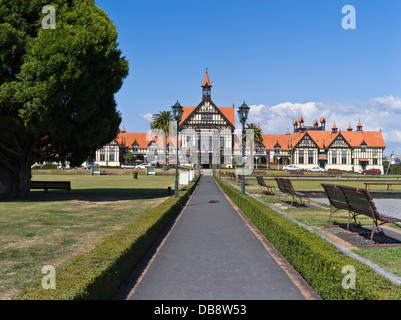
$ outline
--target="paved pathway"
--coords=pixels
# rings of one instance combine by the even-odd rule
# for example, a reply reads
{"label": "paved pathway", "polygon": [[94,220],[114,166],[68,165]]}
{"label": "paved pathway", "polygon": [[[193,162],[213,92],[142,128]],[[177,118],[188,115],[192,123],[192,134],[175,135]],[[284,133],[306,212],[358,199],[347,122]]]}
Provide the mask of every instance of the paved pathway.
{"label": "paved pathway", "polygon": [[172,227],[149,257],[136,269],[114,299],[145,300],[235,300],[314,299],[319,298],[303,280],[271,246],[268,242],[255,231],[230,203],[210,175],[203,175],[194,193]]}

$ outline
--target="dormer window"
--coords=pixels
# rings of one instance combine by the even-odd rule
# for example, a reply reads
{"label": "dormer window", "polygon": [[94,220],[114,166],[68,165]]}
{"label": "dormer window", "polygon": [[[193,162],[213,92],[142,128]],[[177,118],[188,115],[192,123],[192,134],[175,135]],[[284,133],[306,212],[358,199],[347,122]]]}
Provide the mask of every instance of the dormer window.
{"label": "dormer window", "polygon": [[213,119],[213,115],[211,114],[201,114],[201,120],[204,121],[212,121]]}
{"label": "dormer window", "polygon": [[361,152],[366,152],[367,144],[364,142],[363,142],[360,147],[361,147]]}
{"label": "dormer window", "polygon": [[264,147],[261,145],[260,145],[256,147],[256,153],[259,154],[263,154],[264,152]]}
{"label": "dormer window", "polygon": [[152,142],[149,146],[149,152],[154,153],[158,152],[157,151],[157,144],[154,142]]}

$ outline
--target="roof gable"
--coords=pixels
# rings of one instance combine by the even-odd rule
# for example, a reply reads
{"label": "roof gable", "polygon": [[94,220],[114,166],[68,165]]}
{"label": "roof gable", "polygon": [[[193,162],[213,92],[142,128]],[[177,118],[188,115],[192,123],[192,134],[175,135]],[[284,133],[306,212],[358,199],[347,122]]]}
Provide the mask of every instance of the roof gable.
{"label": "roof gable", "polygon": [[[188,125],[195,115],[205,113],[209,113],[211,112],[220,115],[227,124],[234,130],[235,128],[235,121],[234,108],[228,107],[217,107],[211,99],[206,98],[202,100],[202,102],[196,107],[183,107],[183,114],[182,119],[180,123],[180,128],[185,125]],[[201,110],[207,108],[208,108],[208,112],[203,111]]]}
{"label": "roof gable", "polygon": [[351,146],[348,141],[344,138],[341,132],[340,131],[337,135],[331,142],[327,147],[329,148],[333,147],[346,148],[352,147]]}
{"label": "roof gable", "polygon": [[318,147],[317,143],[314,140],[309,134],[310,133],[306,132],[301,136],[299,137],[298,142],[297,141],[293,148],[297,147],[305,147],[314,148]]}

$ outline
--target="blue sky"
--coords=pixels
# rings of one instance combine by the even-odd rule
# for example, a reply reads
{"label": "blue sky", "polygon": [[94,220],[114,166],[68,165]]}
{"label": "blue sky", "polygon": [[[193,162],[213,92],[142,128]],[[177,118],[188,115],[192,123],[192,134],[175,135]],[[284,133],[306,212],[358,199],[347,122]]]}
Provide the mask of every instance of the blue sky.
{"label": "blue sky", "polygon": [[[265,133],[282,133],[291,128],[292,120],[303,115],[308,125],[324,114],[330,126],[336,120],[336,125],[345,130],[349,123],[355,127],[360,119],[366,130],[382,130],[387,146],[385,154],[392,152],[401,153],[401,132],[399,125],[401,118],[401,1],[397,0],[262,0],[258,1],[220,0],[205,2],[190,0],[96,0],[96,4],[108,13],[118,29],[120,48],[130,64],[130,74],[116,98],[123,120],[122,124],[128,132],[145,132],[149,130],[149,115],[171,108],[177,100],[184,106],[197,106],[201,100],[201,84],[207,67],[213,84],[212,99],[219,106],[240,106],[244,100],[251,108],[250,121],[259,123]],[[342,28],[342,8],[346,5],[354,5],[356,12],[356,30],[346,30]]]}

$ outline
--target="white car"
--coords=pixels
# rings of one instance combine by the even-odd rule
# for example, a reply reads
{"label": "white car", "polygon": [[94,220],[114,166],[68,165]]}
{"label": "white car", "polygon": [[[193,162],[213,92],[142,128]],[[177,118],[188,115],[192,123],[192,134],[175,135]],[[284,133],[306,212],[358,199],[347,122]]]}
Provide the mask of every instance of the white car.
{"label": "white car", "polygon": [[135,165],[127,164],[122,164],[121,167],[123,169],[134,169],[135,167]]}
{"label": "white car", "polygon": [[299,171],[297,172],[301,171],[301,169],[293,165],[284,165],[283,168],[284,171]]}
{"label": "white car", "polygon": [[314,167],[306,170],[308,171],[306,172],[315,172],[324,173],[327,171],[323,168],[319,167]]}

